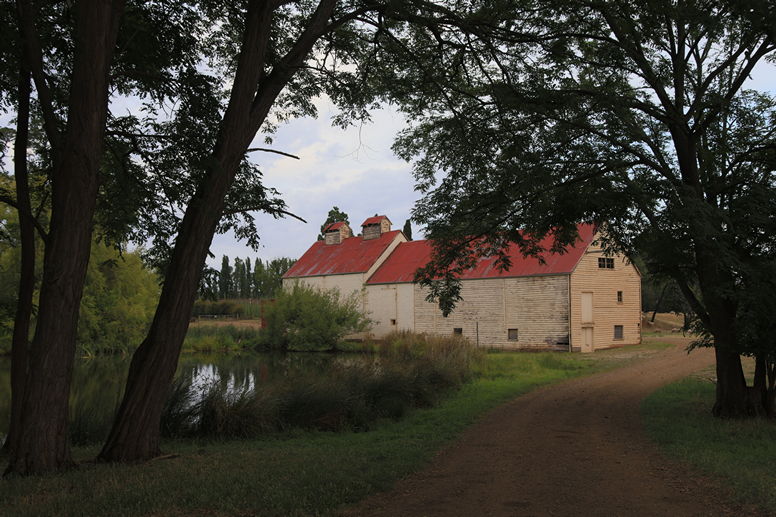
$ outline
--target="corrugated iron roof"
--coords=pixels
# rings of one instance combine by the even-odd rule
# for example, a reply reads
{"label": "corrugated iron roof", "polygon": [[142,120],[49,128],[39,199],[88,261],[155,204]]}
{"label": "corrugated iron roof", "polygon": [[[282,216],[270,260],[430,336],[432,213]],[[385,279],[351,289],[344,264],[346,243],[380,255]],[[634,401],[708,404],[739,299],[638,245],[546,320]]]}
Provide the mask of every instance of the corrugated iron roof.
{"label": "corrugated iron roof", "polygon": [[380,216],[376,216],[368,218],[363,222],[361,226],[363,226],[375,224],[380,224],[383,219],[388,219],[387,216],[383,215],[378,215]]}
{"label": "corrugated iron roof", "polygon": [[282,278],[288,278],[339,274],[360,273],[368,271],[393,240],[401,232],[398,230],[383,233],[379,238],[365,240],[360,237],[354,237],[346,238],[338,244],[327,245],[322,241],[318,241],[312,245]]}
{"label": "corrugated iron roof", "polygon": [[343,222],[334,222],[329,225],[325,228],[324,232],[334,231],[339,229],[347,223]]}
{"label": "corrugated iron roof", "polygon": [[[572,247],[568,247],[564,254],[546,252],[542,255],[544,262],[540,261],[538,257],[524,257],[515,243],[508,248],[512,264],[508,271],[500,271],[496,264],[496,257],[481,257],[477,265],[462,275],[461,279],[498,278],[571,273],[581,258],[588,245],[592,242],[595,231],[593,225],[583,224],[578,227],[580,240]],[[400,283],[408,283],[413,282],[416,270],[430,262],[432,251],[432,242],[427,240],[402,242],[368,280],[367,284]],[[545,249],[549,249],[553,242],[552,237],[547,237],[539,244]]]}

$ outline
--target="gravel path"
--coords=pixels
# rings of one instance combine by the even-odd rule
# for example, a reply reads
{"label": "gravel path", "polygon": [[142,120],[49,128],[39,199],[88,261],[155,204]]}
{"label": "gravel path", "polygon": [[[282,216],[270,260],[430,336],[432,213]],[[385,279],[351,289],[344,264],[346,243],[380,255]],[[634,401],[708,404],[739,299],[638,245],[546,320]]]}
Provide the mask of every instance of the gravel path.
{"label": "gravel path", "polygon": [[436,457],[426,468],[398,482],[390,492],[375,495],[344,511],[346,516],[628,516],[682,516],[751,515],[753,510],[736,507],[727,503],[717,483],[667,459],[644,436],[640,425],[639,406],[642,399],[659,387],[713,364],[713,351],[699,349],[688,356],[679,338],[675,347],[616,370],[566,382],[531,392],[491,411]]}

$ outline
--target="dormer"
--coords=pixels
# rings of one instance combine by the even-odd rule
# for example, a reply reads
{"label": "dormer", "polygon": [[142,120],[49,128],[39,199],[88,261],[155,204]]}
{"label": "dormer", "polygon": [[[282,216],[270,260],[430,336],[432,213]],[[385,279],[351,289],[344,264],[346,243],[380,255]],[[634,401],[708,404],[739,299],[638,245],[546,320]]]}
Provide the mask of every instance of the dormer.
{"label": "dormer", "polygon": [[343,240],[352,236],[352,230],[346,222],[334,222],[325,228],[324,233],[324,240],[326,245],[340,244]]}
{"label": "dormer", "polygon": [[378,238],[384,233],[391,231],[391,221],[383,215],[367,218],[362,224],[362,236],[363,240]]}

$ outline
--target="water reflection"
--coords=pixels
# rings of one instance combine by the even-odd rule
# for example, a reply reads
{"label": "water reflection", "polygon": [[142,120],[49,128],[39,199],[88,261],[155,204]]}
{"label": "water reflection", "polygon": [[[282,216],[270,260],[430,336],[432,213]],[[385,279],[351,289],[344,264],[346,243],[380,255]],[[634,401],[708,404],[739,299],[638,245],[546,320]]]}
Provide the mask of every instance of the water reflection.
{"label": "water reflection", "polygon": [[[261,389],[262,385],[283,378],[293,378],[307,375],[324,373],[334,367],[346,367],[376,360],[368,356],[354,355],[306,354],[289,354],[285,355],[269,354],[186,355],[181,358],[176,376],[189,386],[195,401],[206,387],[218,382],[221,387],[234,392],[245,390]],[[70,397],[71,434],[78,437],[78,442],[93,443],[103,440],[111,423],[122,397],[130,361],[130,357],[108,356],[76,360]],[[4,438],[8,425],[10,409],[10,357],[0,357],[0,441]]]}

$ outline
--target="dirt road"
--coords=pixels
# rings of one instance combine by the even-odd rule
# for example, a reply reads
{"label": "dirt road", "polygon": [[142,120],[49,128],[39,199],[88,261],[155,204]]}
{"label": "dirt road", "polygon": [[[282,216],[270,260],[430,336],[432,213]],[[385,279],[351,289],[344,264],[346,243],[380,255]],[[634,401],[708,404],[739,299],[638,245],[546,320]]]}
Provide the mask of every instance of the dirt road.
{"label": "dirt road", "polygon": [[708,350],[697,351],[688,356],[681,345],[626,367],[534,391],[492,411],[437,456],[427,468],[397,483],[392,491],[371,497],[344,512],[348,516],[625,516],[698,516],[750,514],[751,510],[733,507],[716,495],[720,492],[714,482],[666,459],[642,434],[639,415],[639,402],[658,387],[713,364],[713,353]]}

